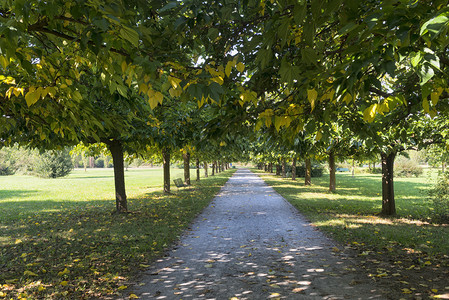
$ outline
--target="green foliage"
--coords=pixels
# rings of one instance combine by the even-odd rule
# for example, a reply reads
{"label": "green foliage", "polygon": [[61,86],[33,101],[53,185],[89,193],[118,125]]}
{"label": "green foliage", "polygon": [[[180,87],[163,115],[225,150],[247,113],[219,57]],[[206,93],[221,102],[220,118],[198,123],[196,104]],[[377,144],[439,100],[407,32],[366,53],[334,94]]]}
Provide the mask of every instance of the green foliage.
{"label": "green foliage", "polygon": [[103,157],[100,157],[96,159],[95,162],[95,167],[99,168],[103,168],[105,163],[105,161]]}
{"label": "green foliage", "polygon": [[[321,177],[323,176],[324,168],[320,165],[313,165],[312,168],[311,173],[311,177]],[[299,177],[305,177],[305,172],[306,170],[305,165],[301,165],[296,167],[296,176]],[[287,165],[286,171],[291,174],[292,168],[290,164],[288,167]]]}
{"label": "green foliage", "polygon": [[58,151],[52,150],[42,153],[37,160],[33,170],[35,174],[41,177],[46,178],[55,178],[67,176],[73,169],[73,166],[70,154],[68,149],[64,149],[66,150]]}
{"label": "green foliage", "polygon": [[429,199],[433,204],[434,212],[434,221],[440,222],[449,223],[449,173],[447,172],[441,173],[440,171],[437,182],[433,188],[428,191]]}
{"label": "green foliage", "polygon": [[405,157],[398,157],[396,160],[394,171],[396,176],[401,177],[410,177],[414,176],[417,177],[423,174],[423,168],[419,165],[417,161],[409,159]]}

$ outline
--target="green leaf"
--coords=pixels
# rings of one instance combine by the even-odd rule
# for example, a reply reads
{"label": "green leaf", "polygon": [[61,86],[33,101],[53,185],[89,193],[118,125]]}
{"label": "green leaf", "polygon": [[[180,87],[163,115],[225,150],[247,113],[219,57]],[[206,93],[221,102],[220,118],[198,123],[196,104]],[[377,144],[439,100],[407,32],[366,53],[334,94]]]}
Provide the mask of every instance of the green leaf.
{"label": "green leaf", "polygon": [[124,27],[120,29],[120,35],[127,40],[136,47],[138,47],[139,43],[139,34],[133,29],[129,27]]}
{"label": "green leaf", "polygon": [[421,80],[419,85],[423,85],[429,81],[434,75],[434,71],[432,67],[427,64],[423,64],[418,70],[418,74]]}
{"label": "green leaf", "polygon": [[421,28],[420,33],[421,36],[427,33],[429,33],[431,39],[435,38],[441,31],[443,31],[449,22],[448,13],[446,12],[436,17],[429,20],[429,21],[425,22]]}
{"label": "green leaf", "polygon": [[315,52],[314,50],[309,47],[308,47],[301,49],[301,53],[302,55],[304,63],[317,64],[318,60],[319,60],[318,56]]}
{"label": "green leaf", "polygon": [[281,67],[279,71],[280,75],[281,75],[281,79],[285,82],[289,84],[292,84],[294,79],[296,79],[298,77],[299,73],[299,71],[297,67],[293,66],[284,58],[281,63]]}
{"label": "green leaf", "polygon": [[421,53],[419,52],[412,52],[410,56],[412,57],[410,59],[412,67],[416,68],[423,57]]}

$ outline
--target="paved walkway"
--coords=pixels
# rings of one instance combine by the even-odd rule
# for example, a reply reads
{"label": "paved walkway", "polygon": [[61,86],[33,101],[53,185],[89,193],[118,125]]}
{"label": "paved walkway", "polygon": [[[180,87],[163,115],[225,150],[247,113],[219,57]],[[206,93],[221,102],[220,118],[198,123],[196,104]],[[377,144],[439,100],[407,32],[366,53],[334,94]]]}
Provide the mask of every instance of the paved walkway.
{"label": "paved walkway", "polygon": [[335,250],[336,245],[313,227],[283,198],[257,176],[246,169],[239,169],[223,188],[217,197],[194,222],[191,229],[182,237],[179,245],[158,261],[142,275],[133,292],[143,299],[232,299],[300,299],[389,299],[364,276],[360,276],[349,258]]}

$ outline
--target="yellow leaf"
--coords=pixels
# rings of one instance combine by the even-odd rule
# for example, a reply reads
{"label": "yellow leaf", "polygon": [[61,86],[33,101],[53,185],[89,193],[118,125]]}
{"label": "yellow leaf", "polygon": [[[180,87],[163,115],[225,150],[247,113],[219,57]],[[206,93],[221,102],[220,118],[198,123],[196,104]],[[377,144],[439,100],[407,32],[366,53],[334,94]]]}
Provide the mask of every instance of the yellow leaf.
{"label": "yellow leaf", "polygon": [[235,61],[228,61],[226,65],[225,72],[226,76],[229,77],[232,70],[232,67],[236,66],[235,65]]}
{"label": "yellow leaf", "polygon": [[373,104],[364,110],[363,115],[364,120],[368,122],[372,122],[374,120],[376,113],[378,105],[379,104]]}
{"label": "yellow leaf", "polygon": [[122,72],[125,73],[126,69],[127,69],[127,65],[126,61],[123,61],[121,65]]}
{"label": "yellow leaf", "polygon": [[155,92],[154,96],[157,102],[161,104],[163,101],[163,94],[160,92]]}
{"label": "yellow leaf", "polygon": [[169,75],[168,80],[174,89],[176,89],[180,86],[180,82],[182,81],[181,79],[170,76]]}
{"label": "yellow leaf", "polygon": [[67,85],[70,85],[68,86],[72,85],[73,81],[72,83],[72,80],[68,79],[64,80],[66,81]]}
{"label": "yellow leaf", "polygon": [[171,88],[170,87],[169,94],[173,97],[177,97],[181,96],[183,90],[180,88],[175,89]]}
{"label": "yellow leaf", "polygon": [[58,276],[62,276],[69,273],[69,271],[66,267],[64,270],[58,273]]}
{"label": "yellow leaf", "polygon": [[129,299],[138,299],[139,297],[138,296],[134,294],[130,294],[129,297]]}
{"label": "yellow leaf", "polygon": [[423,108],[426,113],[429,113],[430,109],[428,100],[426,99],[424,99],[422,104]]}
{"label": "yellow leaf", "polygon": [[123,285],[119,287],[118,286],[118,290],[122,290],[127,289],[127,286]]}
{"label": "yellow leaf", "polygon": [[0,297],[6,297],[7,294],[1,291],[0,292]]}
{"label": "yellow leaf", "polygon": [[245,68],[245,65],[241,62],[239,62],[236,67],[236,68],[239,72],[243,72]]}
{"label": "yellow leaf", "polygon": [[314,89],[309,90],[311,89],[307,90],[308,101],[310,102],[312,108],[312,112],[314,110],[315,106],[315,102],[317,98],[318,94],[316,90]]}
{"label": "yellow leaf", "polygon": [[38,291],[42,291],[46,289],[44,286],[39,286],[38,289]]}
{"label": "yellow leaf", "polygon": [[318,141],[320,141],[322,137],[322,135],[321,131],[318,131],[316,135],[316,136],[315,140]]}
{"label": "yellow leaf", "polygon": [[343,101],[347,104],[349,104],[353,99],[352,95],[348,93],[343,97]]}
{"label": "yellow leaf", "polygon": [[213,77],[211,80],[219,84],[219,85],[223,85],[224,81],[222,77],[220,76],[216,76],[218,77]]}
{"label": "yellow leaf", "polygon": [[431,290],[433,293],[437,293],[438,291],[438,289],[432,289]]}
{"label": "yellow leaf", "polygon": [[25,94],[25,99],[27,103],[28,107],[29,107],[34,104],[38,101],[40,97],[40,93],[39,91],[34,89],[35,88],[30,88],[30,89],[26,95]]}
{"label": "yellow leaf", "polygon": [[155,96],[155,91],[151,89],[149,89],[147,93],[147,94],[149,98],[149,101],[148,99],[151,109],[153,109],[157,106],[158,102]]}
{"label": "yellow leaf", "polygon": [[433,106],[434,106],[438,103],[440,94],[437,93],[439,92],[432,92],[431,95],[431,101]]}
{"label": "yellow leaf", "polygon": [[62,286],[67,286],[68,285],[68,281],[61,281],[60,284]]}
{"label": "yellow leaf", "polygon": [[39,276],[37,274],[32,272],[28,270],[26,270],[25,272],[24,270],[24,275],[27,276]]}
{"label": "yellow leaf", "polygon": [[0,63],[5,70],[9,64],[9,62],[4,56],[0,56]]}
{"label": "yellow leaf", "polygon": [[404,288],[400,290],[402,290],[402,293],[406,294],[410,294],[413,292],[407,288]]}

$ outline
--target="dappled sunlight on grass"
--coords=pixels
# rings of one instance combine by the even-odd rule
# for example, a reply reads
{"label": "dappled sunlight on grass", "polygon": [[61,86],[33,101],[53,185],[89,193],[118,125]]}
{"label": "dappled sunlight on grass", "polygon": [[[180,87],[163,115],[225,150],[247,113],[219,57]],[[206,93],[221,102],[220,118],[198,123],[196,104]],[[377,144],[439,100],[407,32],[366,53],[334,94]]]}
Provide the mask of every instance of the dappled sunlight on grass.
{"label": "dappled sunlight on grass", "polygon": [[[0,292],[6,293],[7,298],[16,298],[22,292],[22,298],[69,299],[95,298],[116,294],[130,277],[146,267],[149,262],[164,251],[190,222],[210,201],[231,174],[226,172],[195,183],[192,191],[176,192],[170,195],[163,195],[161,186],[152,188],[142,188],[136,182],[127,181],[130,191],[129,204],[130,214],[111,214],[116,202],[111,196],[104,197],[103,192],[113,195],[113,178],[112,186],[102,180],[98,181],[83,174],[73,174],[84,178],[77,181],[85,182],[73,189],[60,182],[73,182],[69,177],[53,181],[30,178],[30,185],[43,185],[47,182],[52,183],[38,190],[32,199],[27,193],[17,194],[16,202],[10,194],[7,203],[0,201],[3,209],[0,213]],[[137,182],[148,186],[148,182],[163,182],[155,170],[132,173]],[[20,178],[10,185],[11,190],[27,184],[27,180],[21,182]],[[87,193],[91,193],[87,199],[83,198],[82,190]],[[111,170],[101,170],[96,174],[102,174]],[[15,181],[13,177],[0,179]],[[59,188],[56,192],[51,192],[51,188]],[[70,197],[64,193],[71,193]]]}

